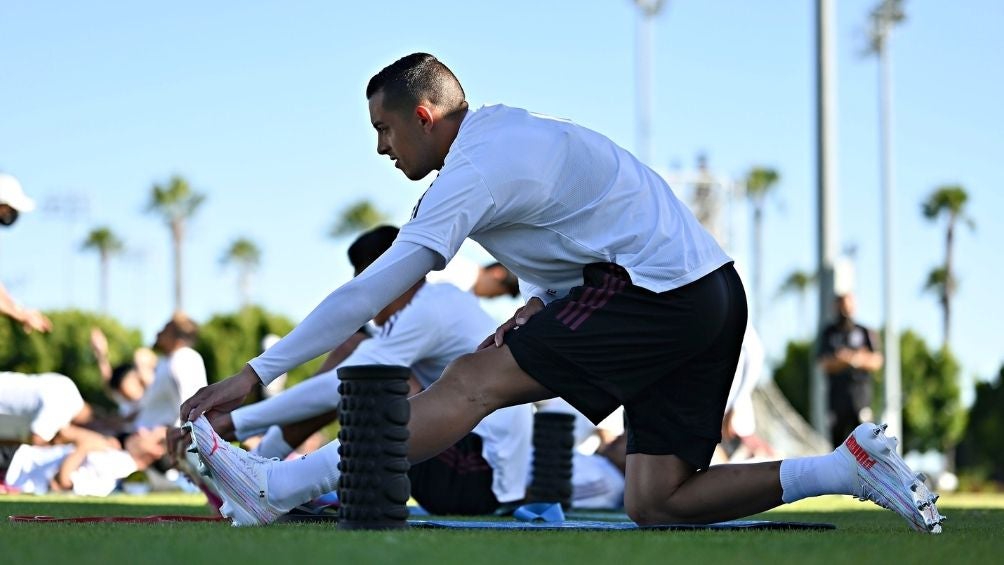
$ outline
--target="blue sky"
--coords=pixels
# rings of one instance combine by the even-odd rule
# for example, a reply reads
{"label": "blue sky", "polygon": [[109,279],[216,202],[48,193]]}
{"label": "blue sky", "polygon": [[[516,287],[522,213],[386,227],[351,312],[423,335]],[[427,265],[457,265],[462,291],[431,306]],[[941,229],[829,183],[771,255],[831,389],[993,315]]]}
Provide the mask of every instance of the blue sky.
{"label": "blue sky", "polygon": [[[264,250],[263,262],[254,284],[254,300],[297,319],[351,274],[344,255],[348,241],[326,237],[339,209],[360,198],[371,198],[397,222],[403,221],[428,182],[411,183],[376,152],[363,92],[368,77],[392,60],[415,50],[435,53],[460,76],[473,106],[498,102],[573,119],[632,149],[635,143],[634,45],[635,11],[630,1],[507,2],[344,3],[308,2],[43,3],[11,0],[0,4],[0,169],[16,175],[42,208],[0,234],[0,276],[20,302],[38,308],[97,308],[97,258],[78,250],[89,228],[107,224],[125,240],[130,250],[113,262],[111,314],[151,335],[171,311],[169,236],[159,219],[143,212],[152,184],[179,172],[209,198],[189,227],[186,261],[186,309],[199,319],[238,306],[234,274],[220,267],[219,258],[234,237],[250,237]],[[656,70],[653,166],[667,170],[691,167],[698,152],[707,152],[714,171],[739,177],[754,163],[776,167],[782,179],[768,205],[764,261],[765,301],[761,330],[774,356],[789,337],[811,334],[815,315],[798,313],[794,298],[773,298],[788,272],[815,268],[813,3],[809,1],[672,0],[655,25]],[[995,57],[1004,50],[1004,4],[991,0],[959,2],[907,1],[908,19],[894,35],[897,308],[902,328],[915,328],[933,343],[941,340],[940,313],[934,297],[921,292],[926,273],[943,259],[943,229],[922,219],[919,204],[938,184],[959,182],[969,190],[976,231],[961,230],[955,245],[961,288],[956,302],[952,342],[969,376],[988,377],[1004,362],[1004,301],[998,299],[1004,229],[994,216],[1004,207],[999,163],[1004,151],[1004,81]],[[861,57],[871,0],[837,2],[839,179],[839,242],[858,247],[854,268],[861,320],[874,326],[881,323],[875,60]],[[739,202],[733,209],[733,255],[742,262],[749,260],[749,211]]]}

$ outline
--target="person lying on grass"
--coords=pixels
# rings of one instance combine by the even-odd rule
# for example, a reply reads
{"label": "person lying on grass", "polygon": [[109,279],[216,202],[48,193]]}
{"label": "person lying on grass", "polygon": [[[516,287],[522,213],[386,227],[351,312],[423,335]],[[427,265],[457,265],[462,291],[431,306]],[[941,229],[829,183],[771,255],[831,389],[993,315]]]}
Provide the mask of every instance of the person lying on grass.
{"label": "person lying on grass", "polygon": [[153,429],[141,429],[125,437],[121,448],[110,447],[108,441],[86,441],[73,445],[41,446],[24,445],[16,446],[0,446],[0,477],[8,489],[25,493],[44,494],[51,492],[71,492],[78,495],[105,496],[114,491],[119,481],[138,471],[144,470],[166,454],[165,429],[161,427]]}

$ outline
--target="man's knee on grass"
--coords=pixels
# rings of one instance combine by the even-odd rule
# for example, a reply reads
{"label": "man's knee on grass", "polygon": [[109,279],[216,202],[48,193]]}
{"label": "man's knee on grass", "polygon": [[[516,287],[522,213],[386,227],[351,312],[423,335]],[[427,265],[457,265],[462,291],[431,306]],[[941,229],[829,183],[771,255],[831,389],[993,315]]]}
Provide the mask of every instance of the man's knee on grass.
{"label": "man's knee on grass", "polygon": [[701,523],[701,510],[693,504],[693,500],[685,500],[681,487],[696,474],[696,468],[675,456],[662,456],[652,457],[639,454],[634,456],[628,455],[627,487],[625,494],[625,511],[633,521],[640,525],[676,523]]}
{"label": "man's knee on grass", "polygon": [[706,521],[699,512],[695,512],[695,508],[682,504],[671,495],[667,497],[659,496],[636,496],[625,499],[625,510],[631,520],[641,526],[648,525],[680,523],[701,523]]}

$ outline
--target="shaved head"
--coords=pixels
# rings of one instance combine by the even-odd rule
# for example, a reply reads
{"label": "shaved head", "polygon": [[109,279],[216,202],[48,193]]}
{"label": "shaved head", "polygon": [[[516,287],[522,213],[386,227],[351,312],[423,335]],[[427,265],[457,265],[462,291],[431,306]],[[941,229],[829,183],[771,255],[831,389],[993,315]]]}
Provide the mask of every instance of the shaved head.
{"label": "shaved head", "polygon": [[427,101],[443,110],[445,114],[450,114],[467,108],[464,91],[453,72],[435,57],[426,53],[415,53],[401,58],[386,67],[372,77],[367,86],[366,95],[368,100],[379,92],[383,92],[383,106],[389,110],[410,110],[423,101]]}

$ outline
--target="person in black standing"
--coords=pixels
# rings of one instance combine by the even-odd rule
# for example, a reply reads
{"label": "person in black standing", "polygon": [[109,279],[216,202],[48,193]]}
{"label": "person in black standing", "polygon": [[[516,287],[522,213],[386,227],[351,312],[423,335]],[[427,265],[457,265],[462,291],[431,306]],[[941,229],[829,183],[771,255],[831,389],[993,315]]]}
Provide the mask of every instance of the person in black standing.
{"label": "person in black standing", "polygon": [[871,408],[873,385],[873,374],[882,367],[884,359],[880,351],[881,346],[877,333],[854,321],[855,301],[853,294],[847,293],[837,297],[835,301],[836,319],[824,329],[820,339],[818,352],[820,365],[828,378],[828,400],[831,441],[838,446],[852,430],[861,423],[872,420]]}

